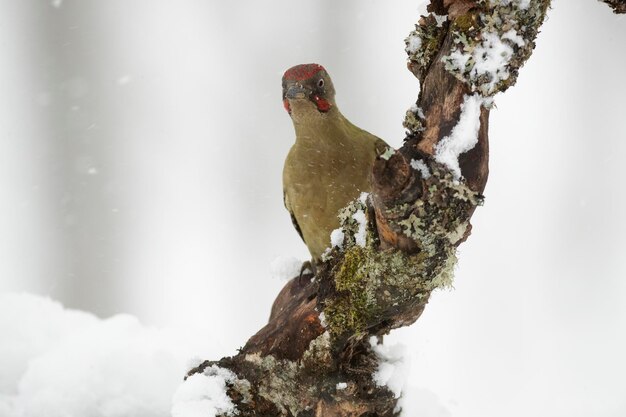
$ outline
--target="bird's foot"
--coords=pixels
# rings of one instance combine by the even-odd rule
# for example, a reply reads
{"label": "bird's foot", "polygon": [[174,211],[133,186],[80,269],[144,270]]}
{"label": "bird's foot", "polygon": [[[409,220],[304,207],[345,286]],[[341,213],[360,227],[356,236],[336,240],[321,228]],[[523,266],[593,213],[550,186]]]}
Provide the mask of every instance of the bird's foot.
{"label": "bird's foot", "polygon": [[298,281],[301,286],[306,284],[306,280],[312,280],[316,275],[316,270],[315,263],[310,261],[305,261],[302,265],[299,276]]}

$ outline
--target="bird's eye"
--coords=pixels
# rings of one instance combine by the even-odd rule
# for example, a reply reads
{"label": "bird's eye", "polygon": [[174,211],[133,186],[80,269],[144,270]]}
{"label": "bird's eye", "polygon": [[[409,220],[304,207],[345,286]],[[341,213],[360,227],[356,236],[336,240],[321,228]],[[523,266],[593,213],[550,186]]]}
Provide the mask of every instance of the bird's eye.
{"label": "bird's eye", "polygon": [[322,79],[320,79],[317,84],[318,84],[318,88],[319,86],[320,88],[324,86],[324,80]]}

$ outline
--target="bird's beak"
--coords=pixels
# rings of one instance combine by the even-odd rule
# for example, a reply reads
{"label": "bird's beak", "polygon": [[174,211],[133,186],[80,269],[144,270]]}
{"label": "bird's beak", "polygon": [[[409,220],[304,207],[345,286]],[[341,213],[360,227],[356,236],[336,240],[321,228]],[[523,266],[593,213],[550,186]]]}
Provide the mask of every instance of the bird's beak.
{"label": "bird's beak", "polygon": [[305,88],[299,85],[295,84],[290,86],[289,86],[285,95],[286,99],[304,99],[308,97],[309,95],[309,91]]}

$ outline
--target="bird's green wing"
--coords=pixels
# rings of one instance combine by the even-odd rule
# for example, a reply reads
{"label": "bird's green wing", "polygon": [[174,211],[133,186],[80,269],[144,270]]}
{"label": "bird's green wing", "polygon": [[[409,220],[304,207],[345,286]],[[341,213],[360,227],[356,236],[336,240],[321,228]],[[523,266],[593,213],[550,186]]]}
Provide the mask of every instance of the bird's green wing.
{"label": "bird's green wing", "polygon": [[302,231],[289,204],[287,196],[287,195],[284,191],[283,196],[283,198],[285,207],[289,213],[291,218],[292,223],[302,240],[306,243],[304,239]]}

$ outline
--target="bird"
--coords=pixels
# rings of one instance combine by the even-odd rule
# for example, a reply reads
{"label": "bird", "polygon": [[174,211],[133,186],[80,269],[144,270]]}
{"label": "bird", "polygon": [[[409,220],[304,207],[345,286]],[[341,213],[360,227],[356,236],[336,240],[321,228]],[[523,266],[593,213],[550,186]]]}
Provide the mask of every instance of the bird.
{"label": "bird", "polygon": [[285,207],[290,214],[294,226],[310,252],[314,266],[321,261],[322,255],[331,245],[330,236],[333,230],[341,227],[337,212],[363,193],[371,190],[370,177],[376,157],[384,152],[388,146],[382,139],[354,125],[340,111],[335,100],[335,89],[329,74],[322,65],[313,63],[297,65],[288,69],[282,77],[282,92],[283,104],[293,123],[296,138],[285,160],[283,171],[283,194]]}

